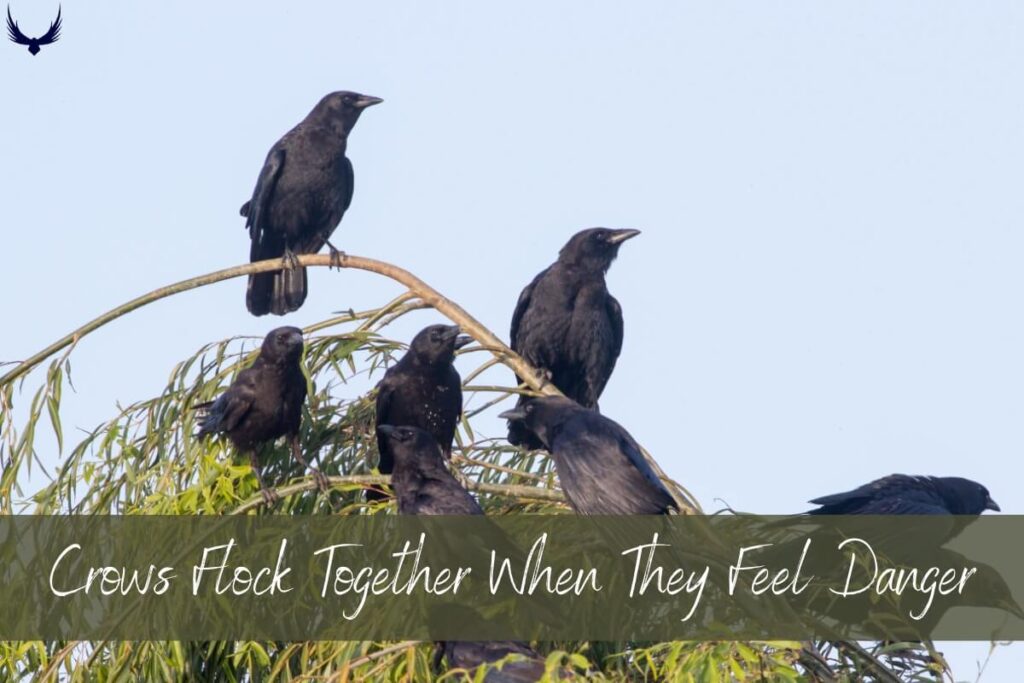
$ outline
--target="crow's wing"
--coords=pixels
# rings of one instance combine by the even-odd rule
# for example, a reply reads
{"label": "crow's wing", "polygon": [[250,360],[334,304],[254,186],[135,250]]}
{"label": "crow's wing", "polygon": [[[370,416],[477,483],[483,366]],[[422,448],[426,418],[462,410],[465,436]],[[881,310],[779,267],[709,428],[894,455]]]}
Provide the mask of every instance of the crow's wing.
{"label": "crow's wing", "polygon": [[948,514],[932,483],[925,478],[898,474],[893,474],[876,480],[849,491],[824,496],[810,500],[812,504],[820,505],[821,509],[810,512],[815,514]]}
{"label": "crow's wing", "polygon": [[9,6],[8,5],[7,20],[7,27],[9,38],[12,41],[18,44],[25,45],[30,45],[31,40],[21,32],[17,24],[13,19],[11,15]]}
{"label": "crow's wing", "polygon": [[[377,388],[378,392],[375,405],[376,425],[390,424],[390,412],[394,391],[394,382],[386,373],[384,377],[378,384]],[[389,473],[393,471],[394,459],[389,447],[387,439],[378,436],[377,440],[379,456],[378,470],[383,473]]]}
{"label": "crow's wing", "polygon": [[252,242],[250,259],[257,260],[265,256],[261,250],[262,237],[266,230],[266,219],[276,186],[285,162],[285,150],[279,146],[275,146],[268,155],[257,181],[252,198],[248,204],[248,209],[244,204],[240,213],[244,210],[247,218],[246,225],[249,229]]}
{"label": "crow's wing", "polygon": [[[352,202],[354,183],[353,167],[350,160],[343,156],[337,173],[331,175],[330,182],[336,185],[330,191],[321,193],[319,199],[324,204],[313,213],[318,217],[302,228],[301,234],[291,239],[291,247],[296,253],[315,254],[321,250],[340,223]],[[315,141],[306,140],[309,145]]]}
{"label": "crow's wing", "polygon": [[620,304],[610,293],[607,297],[607,309],[613,332],[613,353],[612,358],[617,359],[621,353],[624,336],[624,327],[622,309]]}
{"label": "crow's wing", "polygon": [[[552,445],[556,460],[562,460],[571,472],[570,476],[579,483],[577,496],[583,498],[580,502],[588,514],[665,514],[669,508],[675,508],[674,500],[644,457],[638,445],[621,427],[595,414],[593,419],[574,420],[565,426]],[[595,424],[595,420],[602,420],[604,424]]]}
{"label": "crow's wing", "polygon": [[390,419],[390,411],[395,388],[393,379],[386,373],[377,386],[378,391],[375,404],[376,416],[376,421],[378,425],[385,424],[391,424]]}
{"label": "crow's wing", "polygon": [[344,166],[345,172],[342,174],[341,183],[343,187],[343,205],[342,214],[346,213],[351,204],[354,191],[354,170],[350,160],[344,156]]}
{"label": "crow's wing", "polygon": [[621,450],[626,456],[632,466],[636,468],[649,485],[650,501],[663,509],[676,508],[676,503],[660,478],[652,468],[643,453],[640,447],[624,429],[619,432],[619,442]]}
{"label": "crow's wing", "polygon": [[510,333],[510,344],[513,349],[516,349],[519,330],[523,316],[530,305],[532,294],[537,284],[547,273],[550,267],[537,275],[522,291],[513,314]]}
{"label": "crow's wing", "polygon": [[59,6],[57,18],[51,25],[48,31],[42,36],[37,41],[39,45],[51,44],[57,41],[59,37],[61,28],[61,10]]}
{"label": "crow's wing", "polygon": [[870,501],[856,510],[854,514],[887,515],[951,515],[950,511],[941,505],[929,500],[914,496],[893,496]]}
{"label": "crow's wing", "polygon": [[199,434],[202,436],[210,433],[231,431],[236,427],[250,410],[255,401],[257,392],[257,369],[249,368],[240,373],[233,384],[209,407],[209,411],[201,426]]}

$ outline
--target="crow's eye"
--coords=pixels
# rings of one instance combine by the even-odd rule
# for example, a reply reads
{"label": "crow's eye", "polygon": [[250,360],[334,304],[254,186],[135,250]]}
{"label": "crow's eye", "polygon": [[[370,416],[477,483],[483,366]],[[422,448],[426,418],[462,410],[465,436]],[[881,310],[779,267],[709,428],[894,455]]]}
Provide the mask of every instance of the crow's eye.
{"label": "crow's eye", "polygon": [[595,238],[601,241],[605,241],[608,239],[608,235],[607,231],[600,230],[595,233]]}

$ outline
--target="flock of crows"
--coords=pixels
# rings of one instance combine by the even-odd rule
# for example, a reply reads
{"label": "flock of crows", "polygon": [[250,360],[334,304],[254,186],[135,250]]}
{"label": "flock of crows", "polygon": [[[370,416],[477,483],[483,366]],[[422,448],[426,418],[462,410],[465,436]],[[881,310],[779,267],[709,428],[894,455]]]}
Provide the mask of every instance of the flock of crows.
{"label": "flock of crows", "polygon": [[[624,341],[622,308],[607,290],[604,276],[624,243],[640,231],[591,228],[574,234],[559,253],[557,260],[533,279],[519,297],[511,322],[511,348],[544,373],[564,397],[520,397],[516,407],[500,415],[509,421],[509,442],[527,449],[544,449],[553,457],[560,485],[570,506],[577,514],[672,514],[677,504],[628,431],[598,411],[598,400],[614,369]],[[250,261],[282,258],[282,270],[249,276],[246,304],[252,315],[286,314],[299,308],[307,296],[307,276],[294,255],[316,253],[326,244],[336,259],[341,253],[328,241],[352,201],[354,175],[346,151],[347,139],[363,110],[381,102],[380,98],[343,91],[327,94],[304,119],[270,148],[251,199],[241,207],[251,241]],[[451,473],[447,463],[462,410],[462,381],[453,364],[456,350],[473,341],[456,326],[431,325],[415,335],[405,355],[387,371],[377,388],[376,427],[380,473],[389,474],[399,514],[483,515],[478,502]],[[280,327],[267,334],[257,359],[215,401],[201,405],[199,435],[224,433],[238,450],[248,454],[268,506],[277,498],[262,476],[258,454],[262,445],[287,436],[293,458],[310,471],[325,491],[329,481],[303,457],[298,436],[307,385],[300,366],[304,340],[298,327]],[[847,492],[817,498],[811,514],[906,514],[979,515],[985,510],[1000,510],[985,487],[968,479],[894,474]],[[543,658],[526,644],[513,642],[441,643],[437,652],[452,667],[471,669],[514,653],[524,656],[489,674],[488,681],[536,681],[543,672]],[[391,497],[385,490],[371,489],[366,494],[372,501]]]}

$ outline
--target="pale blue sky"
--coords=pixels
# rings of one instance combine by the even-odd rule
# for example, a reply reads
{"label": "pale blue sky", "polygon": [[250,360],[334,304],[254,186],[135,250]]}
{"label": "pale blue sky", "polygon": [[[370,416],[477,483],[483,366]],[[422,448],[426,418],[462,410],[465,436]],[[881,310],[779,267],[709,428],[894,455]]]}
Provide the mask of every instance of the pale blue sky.
{"label": "pale blue sky", "polygon": [[[625,348],[602,402],[602,410],[628,427],[709,509],[719,497],[736,508],[781,513],[802,510],[805,500],[896,471],[969,476],[987,484],[1006,512],[1023,513],[1024,383],[1022,180],[1024,101],[1024,6],[1017,2],[469,3],[93,3],[65,0],[63,38],[34,57],[13,44],[0,44],[0,193],[6,297],[0,360],[22,358],[96,314],[154,287],[247,260],[248,242],[236,209],[248,197],[268,147],[330,89],[354,89],[386,99],[362,118],[350,140],[357,192],[335,242],[351,253],[382,258],[410,268],[504,336],[518,292],[576,230],[593,225],[640,228],[609,274],[609,285],[625,309]],[[242,280],[160,302],[83,341],[74,358],[76,396],[68,397],[68,422],[90,429],[122,402],[155,394],[174,363],[207,341],[241,333],[261,335],[280,321],[246,314]],[[340,309],[373,307],[399,290],[366,274],[316,271],[305,308],[283,320],[305,325]],[[21,0],[11,8],[26,34],[44,33],[57,3]],[[997,654],[984,681],[1009,681],[1024,657],[1019,645]],[[958,678],[972,680],[980,646],[957,646]]]}

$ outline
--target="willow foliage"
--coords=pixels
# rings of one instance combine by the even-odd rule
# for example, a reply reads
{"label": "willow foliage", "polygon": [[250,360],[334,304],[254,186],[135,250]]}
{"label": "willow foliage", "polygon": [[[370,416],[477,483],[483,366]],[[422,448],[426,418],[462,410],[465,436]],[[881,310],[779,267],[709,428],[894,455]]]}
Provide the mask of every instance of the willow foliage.
{"label": "willow foliage", "polygon": [[[0,379],[0,463],[0,509],[6,514],[224,515],[231,514],[351,515],[394,514],[393,504],[365,504],[361,489],[387,481],[371,469],[375,459],[373,384],[405,346],[385,334],[393,320],[446,299],[419,285],[381,308],[331,318],[307,328],[304,364],[311,389],[300,436],[304,453],[315,456],[333,486],[325,494],[289,456],[283,442],[270,446],[262,456],[268,481],[274,482],[282,500],[272,511],[264,507],[253,471],[225,440],[197,440],[193,405],[213,399],[254,359],[260,339],[232,338],[210,343],[172,368],[166,385],[155,397],[128,405],[73,444],[61,426],[61,395],[70,380],[76,334],[60,355],[48,352],[48,364],[16,368]],[[137,681],[483,681],[483,672],[433,671],[433,644],[413,642],[0,642],[0,680]],[[806,681],[806,644],[787,642],[675,642],[660,643],[590,642],[535,643],[548,656],[550,678],[620,681]],[[509,380],[508,357],[486,335],[455,319],[481,343],[460,351],[481,360],[478,369],[465,375],[466,411],[456,437],[453,460],[458,476],[476,493],[488,514],[566,513],[550,461],[542,454],[523,452],[475,430],[475,418],[520,388],[478,385],[483,376]],[[44,465],[36,446],[41,430],[50,430],[62,454],[57,470],[32,477],[47,482],[36,490],[22,490],[29,472]],[[836,680],[868,680],[856,661],[840,654],[821,662],[825,671],[838,672]],[[901,679],[930,678],[943,668],[923,657]],[[82,333],[185,286],[127,304]],[[199,287],[217,278],[196,278]],[[244,275],[245,266],[230,272]]]}

